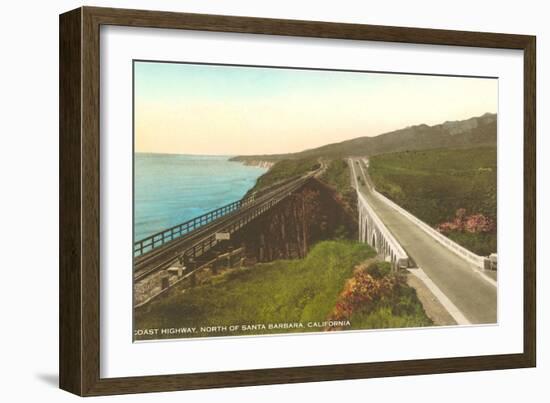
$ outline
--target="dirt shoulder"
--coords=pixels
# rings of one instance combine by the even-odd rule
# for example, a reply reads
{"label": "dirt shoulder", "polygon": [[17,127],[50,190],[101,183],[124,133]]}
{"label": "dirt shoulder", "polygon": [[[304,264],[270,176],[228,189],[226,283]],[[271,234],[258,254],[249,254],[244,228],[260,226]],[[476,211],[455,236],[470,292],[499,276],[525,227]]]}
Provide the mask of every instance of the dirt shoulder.
{"label": "dirt shoulder", "polygon": [[427,316],[434,322],[434,325],[441,326],[456,325],[456,322],[434,295],[422,281],[411,273],[407,272],[406,276],[408,285],[416,290],[418,299],[420,300]]}

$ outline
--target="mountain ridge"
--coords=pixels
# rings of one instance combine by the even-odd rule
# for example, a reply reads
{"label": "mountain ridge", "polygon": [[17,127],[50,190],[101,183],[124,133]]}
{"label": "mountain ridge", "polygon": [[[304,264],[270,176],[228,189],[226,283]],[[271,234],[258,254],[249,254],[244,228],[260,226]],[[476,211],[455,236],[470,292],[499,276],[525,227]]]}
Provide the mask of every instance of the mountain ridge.
{"label": "mountain ridge", "polygon": [[479,146],[496,146],[497,120],[497,114],[486,113],[482,115],[462,120],[448,121],[431,126],[424,124],[415,125],[370,137],[364,136],[336,143],[327,144],[322,146],[293,153],[280,154],[244,155],[234,157],[230,160],[244,162],[249,160],[262,161],[276,161],[284,159],[295,159],[317,157],[324,157],[339,158],[356,155],[364,155],[371,156],[393,152],[443,148],[467,148]]}

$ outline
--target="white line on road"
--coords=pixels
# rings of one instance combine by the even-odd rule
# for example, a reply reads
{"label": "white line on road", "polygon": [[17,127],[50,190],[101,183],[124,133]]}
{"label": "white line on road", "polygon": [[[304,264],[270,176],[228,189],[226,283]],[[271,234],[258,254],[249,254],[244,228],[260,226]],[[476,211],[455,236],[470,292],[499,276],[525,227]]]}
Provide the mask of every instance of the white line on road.
{"label": "white line on road", "polygon": [[472,270],[479,275],[480,275],[481,279],[485,280],[485,281],[496,288],[498,288],[498,283],[492,278],[486,274],[476,267],[472,266],[470,266],[471,270]]}
{"label": "white line on road", "polygon": [[415,268],[413,269],[409,268],[408,270],[414,275],[422,281],[444,307],[457,323],[459,325],[470,325],[471,323],[455,305],[449,299],[439,288],[427,275],[421,268]]}

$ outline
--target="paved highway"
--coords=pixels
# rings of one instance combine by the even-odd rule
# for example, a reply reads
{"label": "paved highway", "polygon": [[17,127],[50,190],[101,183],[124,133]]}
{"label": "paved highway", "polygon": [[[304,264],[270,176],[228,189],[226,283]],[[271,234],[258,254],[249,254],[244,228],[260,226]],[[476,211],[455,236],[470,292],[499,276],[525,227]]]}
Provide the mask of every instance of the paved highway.
{"label": "paved highway", "polygon": [[470,323],[475,324],[497,323],[497,286],[494,280],[436,241],[406,217],[386,204],[373,193],[369,185],[370,181],[365,164],[359,159],[352,159],[352,174],[361,176],[365,183],[358,183],[358,191],[362,192],[373,209],[419,268],[423,270],[429,278],[441,291]]}

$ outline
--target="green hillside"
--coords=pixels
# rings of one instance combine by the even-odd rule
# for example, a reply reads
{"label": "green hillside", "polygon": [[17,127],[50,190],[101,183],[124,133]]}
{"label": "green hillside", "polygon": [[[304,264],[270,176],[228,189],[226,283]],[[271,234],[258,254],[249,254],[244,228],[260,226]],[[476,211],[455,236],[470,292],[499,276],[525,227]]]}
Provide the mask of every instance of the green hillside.
{"label": "green hillside", "polygon": [[327,168],[320,178],[321,180],[336,190],[341,196],[343,201],[347,206],[350,209],[356,214],[356,205],[357,201],[355,189],[351,187],[350,174],[350,169],[346,160],[342,159],[334,159],[327,162]]}
{"label": "green hillside", "polygon": [[[445,234],[475,253],[485,255],[496,251],[497,187],[497,155],[495,147],[480,147],[468,149],[445,149],[394,153],[370,157],[369,173],[378,191],[382,193],[419,218],[434,227],[450,228]],[[486,225],[483,228],[475,222],[483,218]]]}
{"label": "green hillside", "polygon": [[318,169],[320,165],[317,159],[313,158],[307,158],[305,159],[290,159],[277,161],[266,173],[259,177],[254,187],[249,190],[247,194],[258,191],[281,182],[297,178],[306,174],[311,171]]}
{"label": "green hillside", "polygon": [[[235,269],[211,278],[204,284],[183,291],[176,287],[165,297],[151,303],[148,307],[136,311],[135,319],[136,329],[195,327],[199,330],[191,337],[212,336],[212,333],[200,333],[200,327],[252,324],[303,323],[305,328],[279,329],[220,331],[214,335],[227,335],[319,331],[326,330],[324,326],[307,327],[307,323],[349,318],[339,308],[343,303],[352,304],[358,317],[356,321],[352,318],[351,328],[368,324],[381,327],[404,324],[423,326],[431,323],[426,317],[413,291],[399,279],[391,277],[388,270],[377,275],[387,277],[377,280],[374,275],[358,272],[357,265],[374,256],[375,251],[365,244],[342,240],[320,242],[312,248],[306,258],[298,260],[280,260],[269,263],[257,264],[249,268]],[[351,294],[342,292],[351,285],[358,283],[349,281],[353,276],[368,281],[361,285],[371,285],[370,289],[353,289]],[[386,309],[395,304],[395,313]],[[368,319],[368,312],[375,314],[375,318]],[[382,282],[386,291],[379,293]],[[354,297],[360,291],[359,298]]]}

